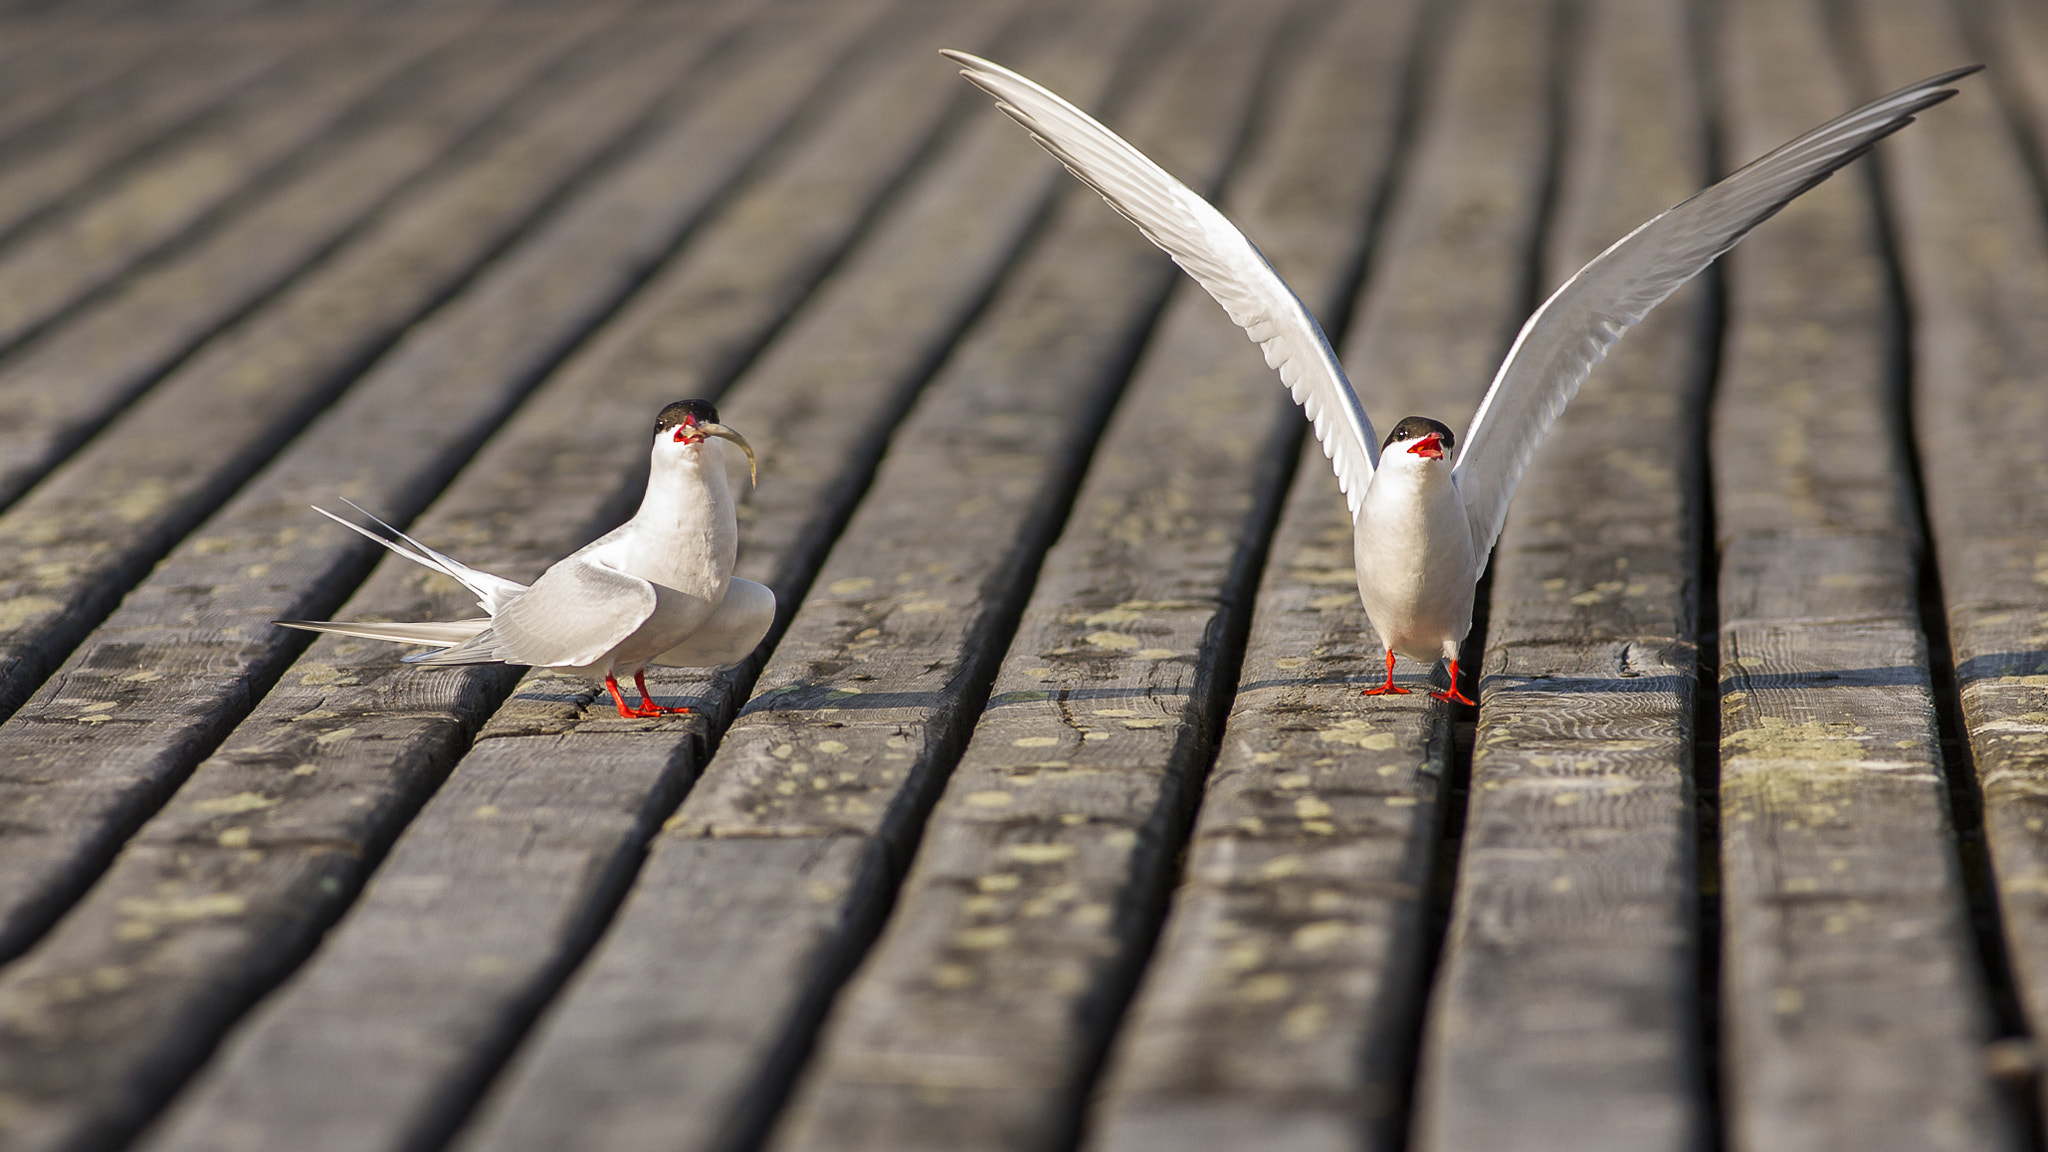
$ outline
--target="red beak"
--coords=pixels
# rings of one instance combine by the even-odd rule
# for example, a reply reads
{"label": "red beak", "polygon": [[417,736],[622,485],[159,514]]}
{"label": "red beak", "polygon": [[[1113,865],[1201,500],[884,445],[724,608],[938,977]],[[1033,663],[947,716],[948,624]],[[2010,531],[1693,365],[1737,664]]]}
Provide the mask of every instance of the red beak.
{"label": "red beak", "polygon": [[686,438],[694,433],[697,422],[694,415],[686,415],[681,425],[677,427],[673,438],[675,442],[686,442]]}
{"label": "red beak", "polygon": [[1441,434],[1431,432],[1408,449],[1409,453],[1432,459],[1441,459],[1443,455]]}

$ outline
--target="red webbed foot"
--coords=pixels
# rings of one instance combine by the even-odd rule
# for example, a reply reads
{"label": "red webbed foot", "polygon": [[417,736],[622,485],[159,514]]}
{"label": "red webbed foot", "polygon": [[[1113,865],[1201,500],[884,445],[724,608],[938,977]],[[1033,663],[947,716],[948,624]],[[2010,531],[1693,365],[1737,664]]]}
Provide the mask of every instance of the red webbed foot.
{"label": "red webbed foot", "polygon": [[1458,688],[1458,661],[1448,660],[1449,687],[1442,691],[1433,691],[1429,694],[1433,699],[1476,706],[1478,702],[1465,696]]}
{"label": "red webbed foot", "polygon": [[666,707],[654,703],[645,682],[644,669],[635,673],[634,680],[642,698],[641,716],[653,716],[665,714],[688,714],[691,710],[687,707]]}
{"label": "red webbed foot", "polygon": [[1410,690],[1395,684],[1393,678],[1395,663],[1395,654],[1390,649],[1386,653],[1386,680],[1384,685],[1362,689],[1362,695],[1373,696],[1392,694],[1410,694]]}

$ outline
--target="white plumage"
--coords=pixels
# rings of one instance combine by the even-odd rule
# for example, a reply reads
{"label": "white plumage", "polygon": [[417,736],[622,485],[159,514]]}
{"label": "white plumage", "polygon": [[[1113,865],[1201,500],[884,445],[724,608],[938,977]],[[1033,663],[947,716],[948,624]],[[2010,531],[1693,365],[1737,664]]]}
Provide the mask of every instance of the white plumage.
{"label": "white plumage", "polygon": [[1387,681],[1367,693],[1406,692],[1392,683],[1395,652],[1425,661],[1448,659],[1451,686],[1435,696],[1471,703],[1457,689],[1457,650],[1470,628],[1474,584],[1484,569],[1527,464],[1564,407],[1612,345],[1655,306],[1779,209],[1912,120],[1915,113],[1955,94],[1945,85],[1978,69],[1965,67],[1907,86],[1808,132],[1638,227],[1574,274],[1525,322],[1458,446],[1448,427],[1411,416],[1382,444],[1317,321],[1248,239],[1217,210],[1099,122],[1026,77],[967,53],[948,51],[968,79],[997,98],[998,106],[1201,284],[1261,348],[1306,414],[1335,472],[1354,519],[1354,544],[1361,601],[1386,651]]}
{"label": "white plumage", "polygon": [[[720,424],[710,403],[686,400],[664,408],[656,423],[648,486],[640,508],[630,520],[550,567],[530,586],[473,569],[376,520],[388,537],[315,509],[409,560],[452,577],[477,596],[486,617],[459,621],[390,623],[278,620],[282,626],[440,648],[405,659],[425,664],[505,663],[558,668],[604,681],[622,716],[637,717],[688,710],[654,705],[643,678],[650,665],[702,667],[733,664],[755,650],[774,619],[776,600],[768,587],[733,576],[738,536],[729,445],[736,445],[751,467],[754,454],[742,436]],[[627,706],[615,677],[632,673],[643,702]]]}

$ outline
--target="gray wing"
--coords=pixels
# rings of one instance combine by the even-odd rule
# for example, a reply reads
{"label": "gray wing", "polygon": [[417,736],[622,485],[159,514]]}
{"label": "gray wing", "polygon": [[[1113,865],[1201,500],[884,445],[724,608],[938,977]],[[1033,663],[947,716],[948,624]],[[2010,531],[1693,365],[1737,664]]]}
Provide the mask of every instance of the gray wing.
{"label": "gray wing", "polygon": [[704,622],[679,645],[653,658],[649,663],[666,666],[699,667],[722,667],[738,662],[753,652],[765,636],[775,617],[776,601],[773,591],[764,585],[733,576],[721,603]]}
{"label": "gray wing", "polygon": [[422,664],[454,664],[496,660],[514,664],[547,667],[580,667],[595,664],[638,629],[654,613],[658,599],[653,584],[577,554],[552,565],[525,593],[508,600],[493,618],[490,629],[466,644],[413,661]]}
{"label": "gray wing", "polygon": [[1015,72],[963,52],[946,50],[944,54],[964,66],[962,75],[997,98],[999,108],[1025,127],[1035,140],[1128,219],[1210,293],[1260,347],[1310,421],[1355,515],[1378,460],[1378,441],[1357,396],[1316,320],[1250,241],[1215,208],[1121,138],[1065,100]]}
{"label": "gray wing", "polygon": [[1482,570],[1498,536],[1509,503],[1529,461],[1563,408],[1610,347],[1654,307],[1777,211],[1913,119],[1913,114],[1955,94],[1943,86],[1978,69],[1974,66],[1947,72],[1901,89],[1808,132],[1645,223],[1581,268],[1527,320],[1481,403],[1458,454],[1455,476],[1466,508],[1478,564]]}

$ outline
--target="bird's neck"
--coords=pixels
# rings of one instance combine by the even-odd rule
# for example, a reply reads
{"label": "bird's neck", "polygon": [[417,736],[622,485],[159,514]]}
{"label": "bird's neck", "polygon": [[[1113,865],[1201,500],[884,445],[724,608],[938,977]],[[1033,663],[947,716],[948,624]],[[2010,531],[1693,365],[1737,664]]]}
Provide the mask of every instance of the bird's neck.
{"label": "bird's neck", "polygon": [[688,461],[663,460],[657,453],[643,501],[633,519],[636,529],[620,565],[626,572],[665,586],[700,595],[699,589],[722,589],[734,569],[737,549],[736,506],[716,447]]}

